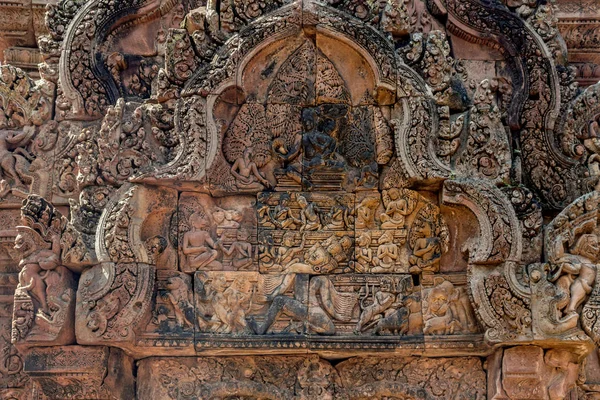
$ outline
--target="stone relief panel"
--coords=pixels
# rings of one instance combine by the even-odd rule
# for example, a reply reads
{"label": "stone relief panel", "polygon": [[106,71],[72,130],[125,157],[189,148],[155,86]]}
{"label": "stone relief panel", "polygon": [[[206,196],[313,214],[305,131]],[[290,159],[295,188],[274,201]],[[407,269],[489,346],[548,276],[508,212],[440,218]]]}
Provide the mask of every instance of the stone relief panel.
{"label": "stone relief panel", "polygon": [[232,395],[253,398],[276,399],[310,399],[314,398],[335,399],[335,390],[339,379],[335,370],[329,363],[314,356],[303,357],[291,356],[283,358],[260,356],[259,357],[191,358],[184,359],[166,358],[150,358],[140,363],[139,374],[146,383],[138,388],[138,397],[148,399],[174,399],[207,397],[222,399]]}
{"label": "stone relief panel", "polygon": [[24,370],[32,376],[33,388],[30,394],[35,398],[53,399],[66,398],[111,399],[134,398],[133,360],[124,354],[122,350],[106,347],[78,346],[54,346],[33,349],[26,355]]}
{"label": "stone relief panel", "polygon": [[290,334],[305,334],[308,315],[308,276],[304,274],[261,274],[257,272],[210,272],[198,272],[194,275],[196,307],[196,316],[201,341],[205,333],[239,335]]}
{"label": "stone relief panel", "polygon": [[480,359],[467,357],[428,359],[416,357],[380,358],[352,358],[333,366],[328,362],[315,356],[297,356],[275,357],[269,356],[243,357],[201,357],[181,359],[171,358],[148,358],[139,363],[139,375],[143,384],[138,387],[138,397],[148,399],[175,399],[205,397],[223,399],[233,395],[253,398],[276,399],[366,399],[389,398],[416,399],[484,399],[486,392],[485,375]]}
{"label": "stone relief panel", "polygon": [[309,289],[309,322],[312,332],[323,335],[349,335],[353,333],[357,335],[391,335],[397,337],[410,334],[420,334],[423,323],[420,309],[419,288],[414,288],[410,275],[334,275],[329,277],[319,276],[311,278]]}
{"label": "stone relief panel", "polygon": [[[289,365],[269,357],[197,358],[214,369],[195,368],[191,360],[153,360],[144,365],[154,377],[166,368],[187,377],[180,382],[169,376],[139,390],[148,398],[229,397],[220,379],[239,389],[237,396],[275,398],[389,398],[483,398],[484,388],[479,358],[420,359],[405,354],[489,356],[496,347],[512,347],[498,353],[497,398],[564,398],[571,389],[576,367],[599,339],[598,198],[598,85],[578,93],[551,6],[541,2],[423,1],[210,1],[197,3],[94,0],[84,4],[62,1],[48,8],[48,36],[42,39],[41,81],[35,82],[15,66],[0,66],[0,220],[24,198],[21,223],[7,217],[7,230],[0,233],[0,262],[14,256],[18,263],[5,278],[12,302],[1,302],[5,314],[12,314],[11,339],[1,377],[14,386],[27,386],[16,347],[33,356],[32,346],[51,346],[48,355],[64,344],[119,346],[136,357],[317,352],[332,359],[392,350],[399,357],[354,359],[333,366],[315,357],[292,357]],[[104,367],[90,371],[90,389],[74,377],[81,369],[56,372],[49,368],[37,375],[33,389],[46,396],[107,397],[108,387],[96,378]],[[485,60],[462,60],[470,51],[486,53]],[[470,73],[465,65],[486,65],[485,70]],[[522,369],[519,353],[536,364]],[[521,389],[522,373],[536,377]]]}
{"label": "stone relief panel", "polygon": [[[392,154],[392,132],[386,116],[390,111],[379,108],[372,97],[375,81],[367,61],[350,47],[319,34],[315,41],[305,37],[293,37],[279,42],[278,52],[274,43],[253,58],[244,69],[238,72],[243,92],[235,96],[225,89],[216,100],[211,114],[217,126],[222,125],[222,147],[208,173],[213,192],[255,192],[271,188],[281,191],[289,190],[302,191],[362,190],[377,187],[378,165],[387,164]],[[339,56],[339,45],[345,48],[345,60]],[[359,72],[347,65],[342,63],[355,63]],[[269,65],[258,77],[258,69]],[[354,81],[353,87],[348,86],[348,81]]]}
{"label": "stone relief panel", "polygon": [[259,268],[261,273],[292,273],[321,274],[351,272],[353,268],[354,232],[354,220],[351,214],[354,208],[354,195],[339,193],[313,193],[296,192],[294,193],[259,193],[257,205],[258,233],[260,238],[259,253]]}

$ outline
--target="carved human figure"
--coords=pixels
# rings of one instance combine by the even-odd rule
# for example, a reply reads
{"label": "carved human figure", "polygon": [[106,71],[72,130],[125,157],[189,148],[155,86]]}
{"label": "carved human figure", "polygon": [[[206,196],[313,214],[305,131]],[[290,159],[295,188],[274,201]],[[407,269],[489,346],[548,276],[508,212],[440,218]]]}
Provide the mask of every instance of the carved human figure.
{"label": "carved human figure", "polygon": [[237,280],[228,285],[226,278],[221,275],[217,275],[206,287],[206,296],[213,312],[211,318],[207,320],[201,316],[198,318],[199,325],[202,330],[222,334],[236,333],[239,334],[247,331],[247,324],[245,320],[245,310],[243,307],[247,297],[238,288],[242,283]]}
{"label": "carved human figure", "polygon": [[316,109],[312,108],[304,108],[302,111],[302,116],[303,136],[302,134],[303,163],[305,167],[305,172],[311,173],[313,169],[320,166],[324,166],[336,170],[341,170],[346,165],[337,152],[337,142],[335,138],[331,136],[336,127],[336,121],[326,117],[319,120]]}
{"label": "carved human figure", "polygon": [[19,264],[21,269],[18,278],[19,281],[18,288],[29,293],[32,298],[36,301],[40,311],[50,316],[50,310],[48,306],[45,281],[42,276],[44,270],[48,270],[54,268],[58,265],[58,255],[51,250],[38,250],[34,238],[31,236],[36,233],[32,230],[28,229],[20,231],[15,240],[15,250],[21,253],[22,258]]}
{"label": "carved human figure", "polygon": [[464,287],[455,287],[455,300],[451,304],[451,310],[455,319],[460,323],[461,333],[468,332],[477,332],[478,328],[473,313],[468,295]]}
{"label": "carved human figure", "polygon": [[275,206],[270,215],[271,220],[274,225],[279,229],[294,229],[298,226],[302,226],[302,221],[294,216],[291,210],[288,205],[289,203],[290,197],[287,193],[280,196],[279,204]]}
{"label": "carved human figure", "polygon": [[253,152],[252,147],[246,147],[242,156],[237,159],[236,160],[231,168],[231,173],[236,179],[236,184],[239,189],[244,190],[252,190],[259,191],[271,187],[271,185],[258,170],[256,163],[252,160]]}
{"label": "carved human figure", "polygon": [[439,260],[441,256],[441,242],[439,237],[433,237],[433,230],[430,222],[425,221],[420,230],[420,237],[415,240],[412,254],[409,259],[411,265],[410,272],[413,273],[418,273],[422,271],[430,271],[435,272],[439,270]]}
{"label": "carved human figure", "polygon": [[209,321],[204,321],[201,316],[199,320],[199,325],[201,329],[205,329],[217,333],[231,333],[231,328],[227,325],[228,317],[228,311],[224,293],[228,284],[224,276],[216,276],[206,287],[206,296],[212,306],[213,314]]}
{"label": "carved human figure", "polygon": [[216,260],[219,254],[217,249],[218,243],[215,243],[207,230],[208,223],[205,217],[198,213],[194,213],[190,218],[190,222],[192,226],[192,230],[186,232],[183,238],[182,250],[190,267],[200,270],[205,269],[211,269],[213,270],[222,268],[222,264]]}
{"label": "carved human figure", "polygon": [[318,207],[311,203],[303,196],[298,196],[296,199],[301,209],[300,214],[301,224],[300,231],[314,231],[318,230],[322,228]]}
{"label": "carved human figure", "polygon": [[280,315],[284,315],[298,321],[306,321],[308,315],[306,305],[294,298],[283,295],[292,287],[296,280],[297,274],[292,273],[284,275],[280,283],[271,291],[266,293],[261,293],[266,289],[260,286],[257,290],[264,299],[258,299],[258,302],[270,303],[264,319],[260,324],[252,317],[249,318],[249,325],[256,334],[261,335],[265,334],[275,322]]}
{"label": "carved human figure", "polygon": [[225,255],[232,257],[232,266],[238,270],[248,270],[253,264],[252,244],[248,243],[249,233],[246,229],[239,229],[236,234],[236,239],[227,250],[221,241],[219,245]]}
{"label": "carved human figure", "polygon": [[5,130],[0,130],[0,166],[3,173],[6,177],[14,180],[16,186],[23,186],[25,181],[29,180],[26,174],[29,165],[33,158],[25,148],[33,136],[35,127],[31,126],[24,129],[21,133],[15,134],[15,131]]}
{"label": "carved human figure", "polygon": [[272,236],[268,232],[264,231],[260,231],[258,235],[258,261],[260,266],[265,269],[269,270],[275,265],[275,261],[277,256]]}
{"label": "carved human figure", "polygon": [[[23,222],[30,224],[32,218],[31,214],[35,213],[33,225],[38,226],[50,227],[45,240],[37,230],[27,226],[17,226],[17,235],[14,248],[21,256],[18,284],[16,289],[13,313],[13,339],[17,341],[26,341],[31,333],[38,340],[51,342],[58,340],[71,341],[72,332],[69,328],[68,314],[74,305],[73,279],[70,271],[60,263],[61,258],[60,235],[54,231],[55,225],[54,221],[60,218],[51,219],[48,208],[43,208],[44,204],[28,199],[22,209]],[[28,212],[25,217],[25,208]]]}
{"label": "carved human figure", "polygon": [[167,290],[166,298],[172,308],[176,318],[177,324],[180,328],[189,327],[193,327],[193,323],[189,318],[189,310],[194,310],[190,298],[190,294],[186,282],[181,277],[175,276],[171,276],[167,281],[165,286]]}
{"label": "carved human figure", "polygon": [[370,272],[389,272],[395,265],[399,257],[399,250],[397,245],[393,243],[394,239],[393,231],[384,231],[378,241],[377,257],[374,260],[375,267]]}
{"label": "carved human figure", "polygon": [[302,135],[296,135],[294,143],[291,145],[286,145],[283,141],[278,138],[273,140],[272,149],[273,152],[283,165],[282,170],[285,174],[285,175],[298,184],[310,187],[312,185],[303,177],[302,170],[303,170],[300,156],[302,153]]}
{"label": "carved human figure", "polygon": [[239,277],[234,280],[224,292],[224,295],[228,310],[229,310],[227,322],[231,328],[231,332],[238,333],[247,332],[249,328],[246,321],[246,311],[245,306],[249,297],[240,290],[244,285],[243,278]]}
{"label": "carved human figure", "polygon": [[408,330],[407,334],[412,335],[418,334],[422,333],[423,329],[423,317],[422,313],[421,292],[421,288],[418,286],[414,286],[411,293],[406,296],[403,300],[405,305],[409,311],[408,324]]}
{"label": "carved human figure", "polygon": [[408,200],[401,197],[399,189],[392,188],[384,192],[383,198],[386,207],[385,212],[380,215],[381,227],[384,229],[399,229],[405,227],[405,218],[412,211],[409,207]]}
{"label": "carved human figure", "polygon": [[[258,225],[263,228],[274,228],[276,227],[271,218],[270,211],[271,213],[271,207],[267,204],[263,202],[264,198],[259,195],[259,199],[256,206],[256,209]],[[262,192],[261,195],[265,195]]]}
{"label": "carved human figure", "polygon": [[572,318],[577,318],[577,309],[591,292],[596,278],[597,270],[597,264],[600,260],[600,244],[597,234],[582,234],[570,251],[570,253],[564,254],[558,259],[559,269],[553,274],[555,278],[550,279],[555,280],[557,285],[565,291],[569,293],[569,299],[564,310],[567,317]]}
{"label": "carved human figure", "polygon": [[380,201],[377,196],[368,196],[363,199],[356,207],[354,212],[355,218],[355,229],[372,229],[375,227],[375,223],[374,219],[375,215],[375,210],[379,207]]}
{"label": "carved human figure", "polygon": [[331,208],[327,216],[329,221],[325,227],[329,230],[342,230],[347,227],[351,226],[350,217],[350,211],[343,201],[341,197],[336,197],[336,203]]}
{"label": "carved human figure", "polygon": [[372,239],[371,232],[369,231],[363,231],[357,239],[356,238],[357,250],[355,268],[355,272],[362,273],[370,272],[373,264],[373,252],[370,247]]}
{"label": "carved human figure", "polygon": [[458,300],[459,292],[455,290],[454,285],[448,281],[444,281],[432,288],[427,299],[427,308],[424,317],[424,334],[453,334],[460,331],[462,327],[460,323],[456,318],[452,310],[452,303]]}
{"label": "carved human figure", "polygon": [[276,249],[276,255],[275,264],[273,267],[274,270],[290,272],[295,272],[299,269],[304,269],[305,264],[301,263],[300,258],[296,256],[303,251],[305,246],[305,235],[302,235],[300,246],[294,246],[296,234],[295,232],[286,232],[282,238],[282,245]]}

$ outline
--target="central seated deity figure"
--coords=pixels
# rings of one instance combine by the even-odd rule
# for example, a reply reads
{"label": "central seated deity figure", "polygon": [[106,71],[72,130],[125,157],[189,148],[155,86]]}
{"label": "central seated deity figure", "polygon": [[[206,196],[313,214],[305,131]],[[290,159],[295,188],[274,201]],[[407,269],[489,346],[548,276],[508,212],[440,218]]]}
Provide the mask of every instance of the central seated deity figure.
{"label": "central seated deity figure", "polygon": [[302,117],[303,133],[302,137],[303,163],[305,172],[310,173],[315,169],[322,166],[337,171],[343,170],[346,164],[343,158],[337,151],[337,142],[336,138],[332,136],[336,128],[337,123],[334,119],[327,116],[320,116],[316,108],[306,108],[302,110]]}

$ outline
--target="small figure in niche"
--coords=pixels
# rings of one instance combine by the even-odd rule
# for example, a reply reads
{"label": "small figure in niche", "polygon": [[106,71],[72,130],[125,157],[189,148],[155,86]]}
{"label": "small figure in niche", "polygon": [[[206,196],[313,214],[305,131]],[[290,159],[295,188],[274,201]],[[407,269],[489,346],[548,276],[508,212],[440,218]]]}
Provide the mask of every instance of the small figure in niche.
{"label": "small figure in niche", "polygon": [[423,271],[431,271],[435,272],[439,270],[439,263],[441,256],[441,241],[439,237],[432,237],[433,233],[433,230],[430,222],[425,222],[420,230],[420,238],[415,241],[413,252],[409,259],[411,265],[410,272],[414,274]]}

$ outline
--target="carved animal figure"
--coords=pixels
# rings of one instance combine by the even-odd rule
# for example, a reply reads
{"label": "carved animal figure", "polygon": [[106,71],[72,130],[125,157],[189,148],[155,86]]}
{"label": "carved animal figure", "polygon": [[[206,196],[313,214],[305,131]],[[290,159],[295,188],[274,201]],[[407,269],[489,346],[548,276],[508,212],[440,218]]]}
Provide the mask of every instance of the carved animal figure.
{"label": "carved animal figure", "polygon": [[410,311],[405,307],[401,307],[394,310],[377,321],[374,327],[374,333],[377,334],[388,331],[395,335],[407,335],[409,328],[409,317]]}

